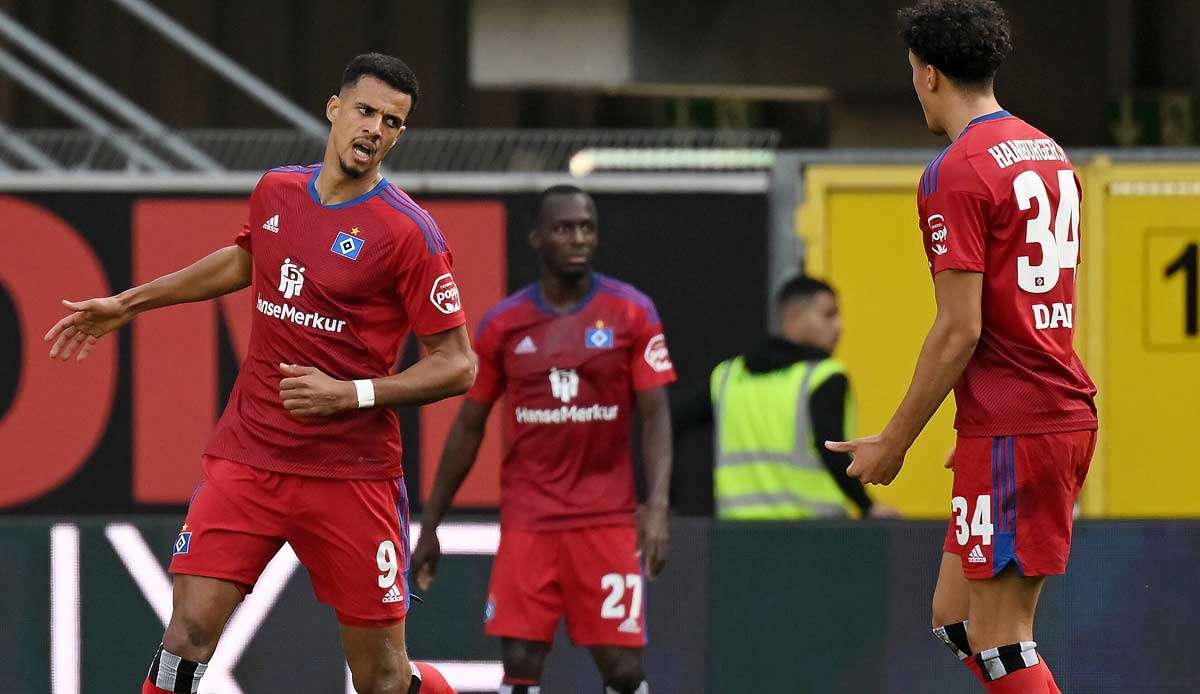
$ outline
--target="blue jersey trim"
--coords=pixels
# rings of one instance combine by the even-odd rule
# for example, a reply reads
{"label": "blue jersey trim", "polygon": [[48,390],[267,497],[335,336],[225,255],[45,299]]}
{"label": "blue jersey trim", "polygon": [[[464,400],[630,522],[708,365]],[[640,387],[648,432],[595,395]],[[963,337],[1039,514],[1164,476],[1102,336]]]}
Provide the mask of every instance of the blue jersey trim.
{"label": "blue jersey trim", "polygon": [[523,303],[530,300],[536,289],[537,284],[530,284],[505,298],[494,306],[483,315],[476,329],[476,340],[480,338],[494,319],[499,316],[517,308]]}
{"label": "blue jersey trim", "polygon": [[937,191],[937,178],[942,161],[953,146],[952,142],[936,157],[927,165],[922,181],[922,193],[927,196]]}
{"label": "blue jersey trim", "polygon": [[427,248],[431,255],[446,251],[447,247],[443,238],[434,221],[418,207],[414,204],[405,201],[394,193],[391,186],[381,197],[387,203],[410,218],[420,229],[426,242]]}
{"label": "blue jersey trim", "polygon": [[357,197],[344,202],[326,205],[322,203],[316,190],[315,185],[315,181],[322,167],[318,166],[311,170],[311,173],[307,188],[311,198],[317,205],[325,209],[339,209],[349,207],[363,202],[380,193],[388,184],[387,178],[382,178],[372,189]]}
{"label": "blue jersey trim", "polygon": [[296,173],[306,173],[320,167],[320,164],[311,164],[307,165],[286,165],[272,168],[269,172]]}
{"label": "blue jersey trim", "polygon": [[992,521],[994,525],[994,543],[992,567],[992,575],[998,575],[1010,562],[1015,564],[1019,572],[1024,574],[1017,553],[1017,506],[1015,476],[1015,439],[1011,437],[993,437],[992,466],[992,492],[991,499]]}
{"label": "blue jersey trim", "polygon": [[411,605],[411,598],[409,576],[411,555],[409,509],[405,479],[402,475],[396,479],[398,490],[396,505],[396,509],[399,522],[400,538],[402,546],[398,551],[401,561],[402,571],[397,580],[403,581],[405,598],[405,609],[409,609]]}
{"label": "blue jersey trim", "polygon": [[970,128],[979,123],[1012,116],[1007,110],[1000,110],[980,116],[970,121],[956,139],[931,161],[923,174],[921,182],[922,195],[927,196],[937,191],[941,163],[950,150]]}
{"label": "blue jersey trim", "polygon": [[598,293],[601,282],[606,278],[599,273],[592,271],[591,285],[586,293],[576,305],[565,311],[558,311],[549,306],[542,294],[540,283],[535,285],[532,299],[539,309],[552,316],[565,316],[577,313],[587,306]]}
{"label": "blue jersey trim", "polygon": [[429,231],[434,241],[435,245],[439,246],[442,251],[447,251],[448,247],[439,226],[430,214],[402,190],[394,185],[389,185],[385,191],[402,204],[415,212],[428,222],[429,226]]}
{"label": "blue jersey trim", "polygon": [[600,291],[635,304],[644,311],[651,324],[657,324],[661,322],[656,308],[652,300],[642,292],[633,286],[610,277],[604,276],[601,285]]}
{"label": "blue jersey trim", "polygon": [[964,129],[963,131],[978,123],[1010,116],[1012,114],[1005,110],[1001,110],[980,116],[970,121]]}

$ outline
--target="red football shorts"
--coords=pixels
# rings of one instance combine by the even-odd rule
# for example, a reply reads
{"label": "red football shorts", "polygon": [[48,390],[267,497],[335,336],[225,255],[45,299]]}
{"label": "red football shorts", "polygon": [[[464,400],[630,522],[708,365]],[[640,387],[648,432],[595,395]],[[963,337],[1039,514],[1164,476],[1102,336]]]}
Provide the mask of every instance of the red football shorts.
{"label": "red football shorts", "polygon": [[611,525],[607,526],[548,531],[502,530],[500,544],[493,566],[485,615],[485,631],[488,635],[551,643],[559,618],[565,616],[570,640],[578,646],[620,646],[638,648],[645,646],[644,581],[638,554],[636,529],[632,526]]}
{"label": "red football shorts", "polygon": [[175,545],[169,572],[223,579],[237,583],[248,594],[264,568],[286,541],[309,572],[317,599],[333,607],[341,624],[381,628],[405,619],[408,599],[407,578],[409,551],[407,498],[403,480],[357,480],[329,479],[274,472],[223,459],[204,456],[202,481],[193,495],[183,528]]}
{"label": "red football shorts", "polygon": [[953,500],[944,551],[960,555],[964,575],[971,580],[992,578],[1012,562],[1024,577],[1064,574],[1070,550],[1074,507],[1090,464],[1096,441],[1096,431],[1076,431],[1060,433],[998,437],[959,437],[954,454]]}

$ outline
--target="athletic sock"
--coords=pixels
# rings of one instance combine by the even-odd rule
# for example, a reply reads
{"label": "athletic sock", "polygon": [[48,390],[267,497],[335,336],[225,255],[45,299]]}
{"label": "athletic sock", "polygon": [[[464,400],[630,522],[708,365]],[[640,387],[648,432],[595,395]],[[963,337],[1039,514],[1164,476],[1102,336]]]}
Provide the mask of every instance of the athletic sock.
{"label": "athletic sock", "polygon": [[626,693],[622,692],[610,685],[606,684],[605,689],[605,694],[649,694],[650,692],[649,686],[647,681],[643,680],[637,687]]}
{"label": "athletic sock", "polygon": [[1035,642],[1027,641],[981,651],[975,658],[986,680],[985,688],[989,694],[1047,694],[1057,690],[1049,688],[1053,680],[1048,668],[1038,655]]}
{"label": "athletic sock", "polygon": [[196,694],[200,681],[207,667],[207,663],[201,663],[184,659],[165,650],[160,642],[143,687],[143,694]]}
{"label": "athletic sock", "polygon": [[971,657],[972,653],[967,636],[967,620],[964,621],[934,628],[933,632],[967,668],[980,683],[986,686],[986,680],[976,659]]}
{"label": "athletic sock", "polygon": [[498,694],[541,694],[540,682],[532,679],[516,678],[505,676],[499,689]]}

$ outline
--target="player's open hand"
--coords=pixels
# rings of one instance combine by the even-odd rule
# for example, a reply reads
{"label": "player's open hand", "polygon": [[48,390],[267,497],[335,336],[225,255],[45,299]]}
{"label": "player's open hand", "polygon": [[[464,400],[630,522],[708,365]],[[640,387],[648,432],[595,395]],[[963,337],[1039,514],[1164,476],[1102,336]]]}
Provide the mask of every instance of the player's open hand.
{"label": "player's open hand", "polygon": [[358,408],[357,392],[352,382],[338,380],[328,376],[314,367],[280,364],[279,369],[287,377],[281,380],[279,394],[285,408],[291,415],[299,417],[327,416]]}
{"label": "player's open hand", "polygon": [[853,460],[847,471],[848,476],[860,479],[864,484],[877,484],[886,485],[891,483],[899,473],[904,461],[905,450],[880,436],[876,435],[843,442],[826,441],[825,445],[828,450],[843,453],[849,453]]}
{"label": "player's open hand", "polygon": [[130,321],[133,317],[133,313],[129,312],[117,297],[104,297],[75,302],[62,299],[62,304],[73,312],[57,322],[44,337],[44,341],[53,341],[49,354],[50,358],[66,361],[75,353],[77,362],[85,359],[98,339],[109,332],[117,329]]}
{"label": "player's open hand", "polygon": [[647,571],[648,579],[653,580],[661,573],[666,563],[669,536],[668,521],[668,508],[664,505],[651,505],[642,506],[639,510],[638,546]]}
{"label": "player's open hand", "polygon": [[441,555],[440,543],[435,529],[431,528],[427,530],[423,528],[418,540],[416,547],[411,556],[411,566],[415,576],[417,585],[423,591],[427,591],[432,583]]}

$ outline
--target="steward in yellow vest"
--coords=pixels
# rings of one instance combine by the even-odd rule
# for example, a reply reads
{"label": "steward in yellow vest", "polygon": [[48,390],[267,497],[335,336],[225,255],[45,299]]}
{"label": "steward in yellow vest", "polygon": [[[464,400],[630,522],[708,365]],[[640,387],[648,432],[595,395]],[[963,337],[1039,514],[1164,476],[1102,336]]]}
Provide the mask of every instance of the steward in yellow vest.
{"label": "steward in yellow vest", "polygon": [[717,517],[726,520],[788,520],[847,517],[853,508],[862,516],[894,515],[893,510],[873,504],[860,482],[845,475],[851,457],[824,449],[825,440],[841,441],[854,433],[854,403],[845,366],[830,357],[842,331],[836,295],[828,284],[809,277],[797,277],[785,284],[779,294],[780,335],[769,337],[754,350],[724,361],[711,372],[707,390],[676,410],[674,420],[676,434],[698,424],[712,423],[714,435],[714,504]]}

